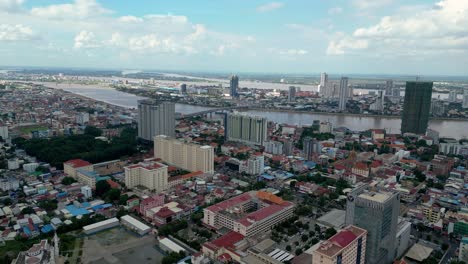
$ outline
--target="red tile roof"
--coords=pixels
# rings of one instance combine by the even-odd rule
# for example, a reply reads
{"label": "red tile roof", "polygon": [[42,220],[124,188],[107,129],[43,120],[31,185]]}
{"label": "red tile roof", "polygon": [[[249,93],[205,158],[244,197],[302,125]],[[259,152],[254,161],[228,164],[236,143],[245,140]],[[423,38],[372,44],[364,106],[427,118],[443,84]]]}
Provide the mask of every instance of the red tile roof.
{"label": "red tile roof", "polygon": [[84,160],[80,159],[73,159],[75,160],[70,160],[65,162],[65,164],[69,165],[74,168],[78,168],[86,166],[92,165],[92,164]]}

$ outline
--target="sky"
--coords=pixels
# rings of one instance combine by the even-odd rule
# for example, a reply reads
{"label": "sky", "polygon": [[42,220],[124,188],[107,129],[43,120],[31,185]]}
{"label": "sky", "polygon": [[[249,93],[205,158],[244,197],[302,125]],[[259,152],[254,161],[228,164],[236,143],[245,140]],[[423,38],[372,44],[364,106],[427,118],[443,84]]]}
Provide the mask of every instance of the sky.
{"label": "sky", "polygon": [[235,0],[7,0],[0,0],[0,66],[20,66],[171,70],[188,71],[299,73],[316,73],[321,72],[359,74],[447,75],[468,76],[468,0],[291,0],[285,1]]}

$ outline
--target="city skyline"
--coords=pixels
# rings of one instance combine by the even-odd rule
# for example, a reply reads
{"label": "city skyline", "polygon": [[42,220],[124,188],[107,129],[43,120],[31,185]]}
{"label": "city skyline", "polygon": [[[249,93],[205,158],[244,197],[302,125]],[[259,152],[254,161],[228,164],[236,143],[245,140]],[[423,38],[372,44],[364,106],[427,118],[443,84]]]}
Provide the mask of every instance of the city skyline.
{"label": "city skyline", "polygon": [[[183,70],[239,72],[328,72],[377,74],[468,75],[461,58],[466,55],[464,26],[468,21],[468,2],[454,0],[432,1],[411,0],[404,3],[394,0],[369,1],[365,0],[319,2],[311,3],[305,1],[289,2],[250,1],[233,4],[226,1],[189,3],[175,2],[170,3],[142,1],[132,5],[119,1],[108,2],[92,0],[60,1],[41,1],[1,0],[0,6],[0,51],[4,59],[2,64],[12,66],[69,67],[125,68]],[[430,26],[430,30],[425,30],[425,24]],[[401,43],[414,43],[409,46]]]}

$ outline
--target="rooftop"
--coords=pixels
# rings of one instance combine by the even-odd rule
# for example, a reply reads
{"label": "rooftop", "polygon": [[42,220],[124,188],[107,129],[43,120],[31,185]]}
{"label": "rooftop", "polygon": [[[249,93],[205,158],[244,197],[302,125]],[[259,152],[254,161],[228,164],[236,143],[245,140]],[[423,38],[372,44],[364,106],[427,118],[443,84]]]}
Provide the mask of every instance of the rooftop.
{"label": "rooftop", "polygon": [[80,159],[73,159],[75,160],[70,160],[65,162],[65,164],[72,166],[70,167],[76,168],[92,165],[92,164],[84,160]]}
{"label": "rooftop", "polygon": [[359,237],[368,232],[366,230],[353,226],[349,226],[341,230],[336,234],[326,241],[322,242],[316,250],[319,253],[325,255],[329,257],[333,257],[334,256],[348,246]]}
{"label": "rooftop", "polygon": [[386,192],[365,192],[361,194],[358,197],[369,200],[381,203],[383,203],[390,199],[393,195],[392,193]]}

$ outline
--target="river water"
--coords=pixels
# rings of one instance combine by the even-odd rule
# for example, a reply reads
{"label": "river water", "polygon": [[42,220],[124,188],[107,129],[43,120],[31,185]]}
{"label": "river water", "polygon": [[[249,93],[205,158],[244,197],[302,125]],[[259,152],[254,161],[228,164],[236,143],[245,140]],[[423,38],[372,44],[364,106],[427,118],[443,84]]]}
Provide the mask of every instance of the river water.
{"label": "river water", "polygon": [[[299,113],[268,111],[256,111],[252,110],[248,113],[265,117],[269,120],[279,123],[285,123],[293,125],[305,125],[312,124],[313,120],[329,121],[336,127],[344,126],[352,130],[360,131],[374,128],[385,129],[391,133],[400,133],[401,119],[397,117],[383,117],[363,116],[341,115],[335,115],[311,113]],[[101,101],[120,106],[130,108],[137,108],[137,101],[144,98],[132,94],[121,92],[111,88],[97,87],[64,87],[60,87],[54,86],[54,88],[60,88],[64,90]],[[468,120],[430,120],[429,128],[440,132],[441,137],[452,137],[457,139],[464,138],[468,138]],[[211,109],[208,107],[180,104],[176,104],[176,111],[185,114]]]}

